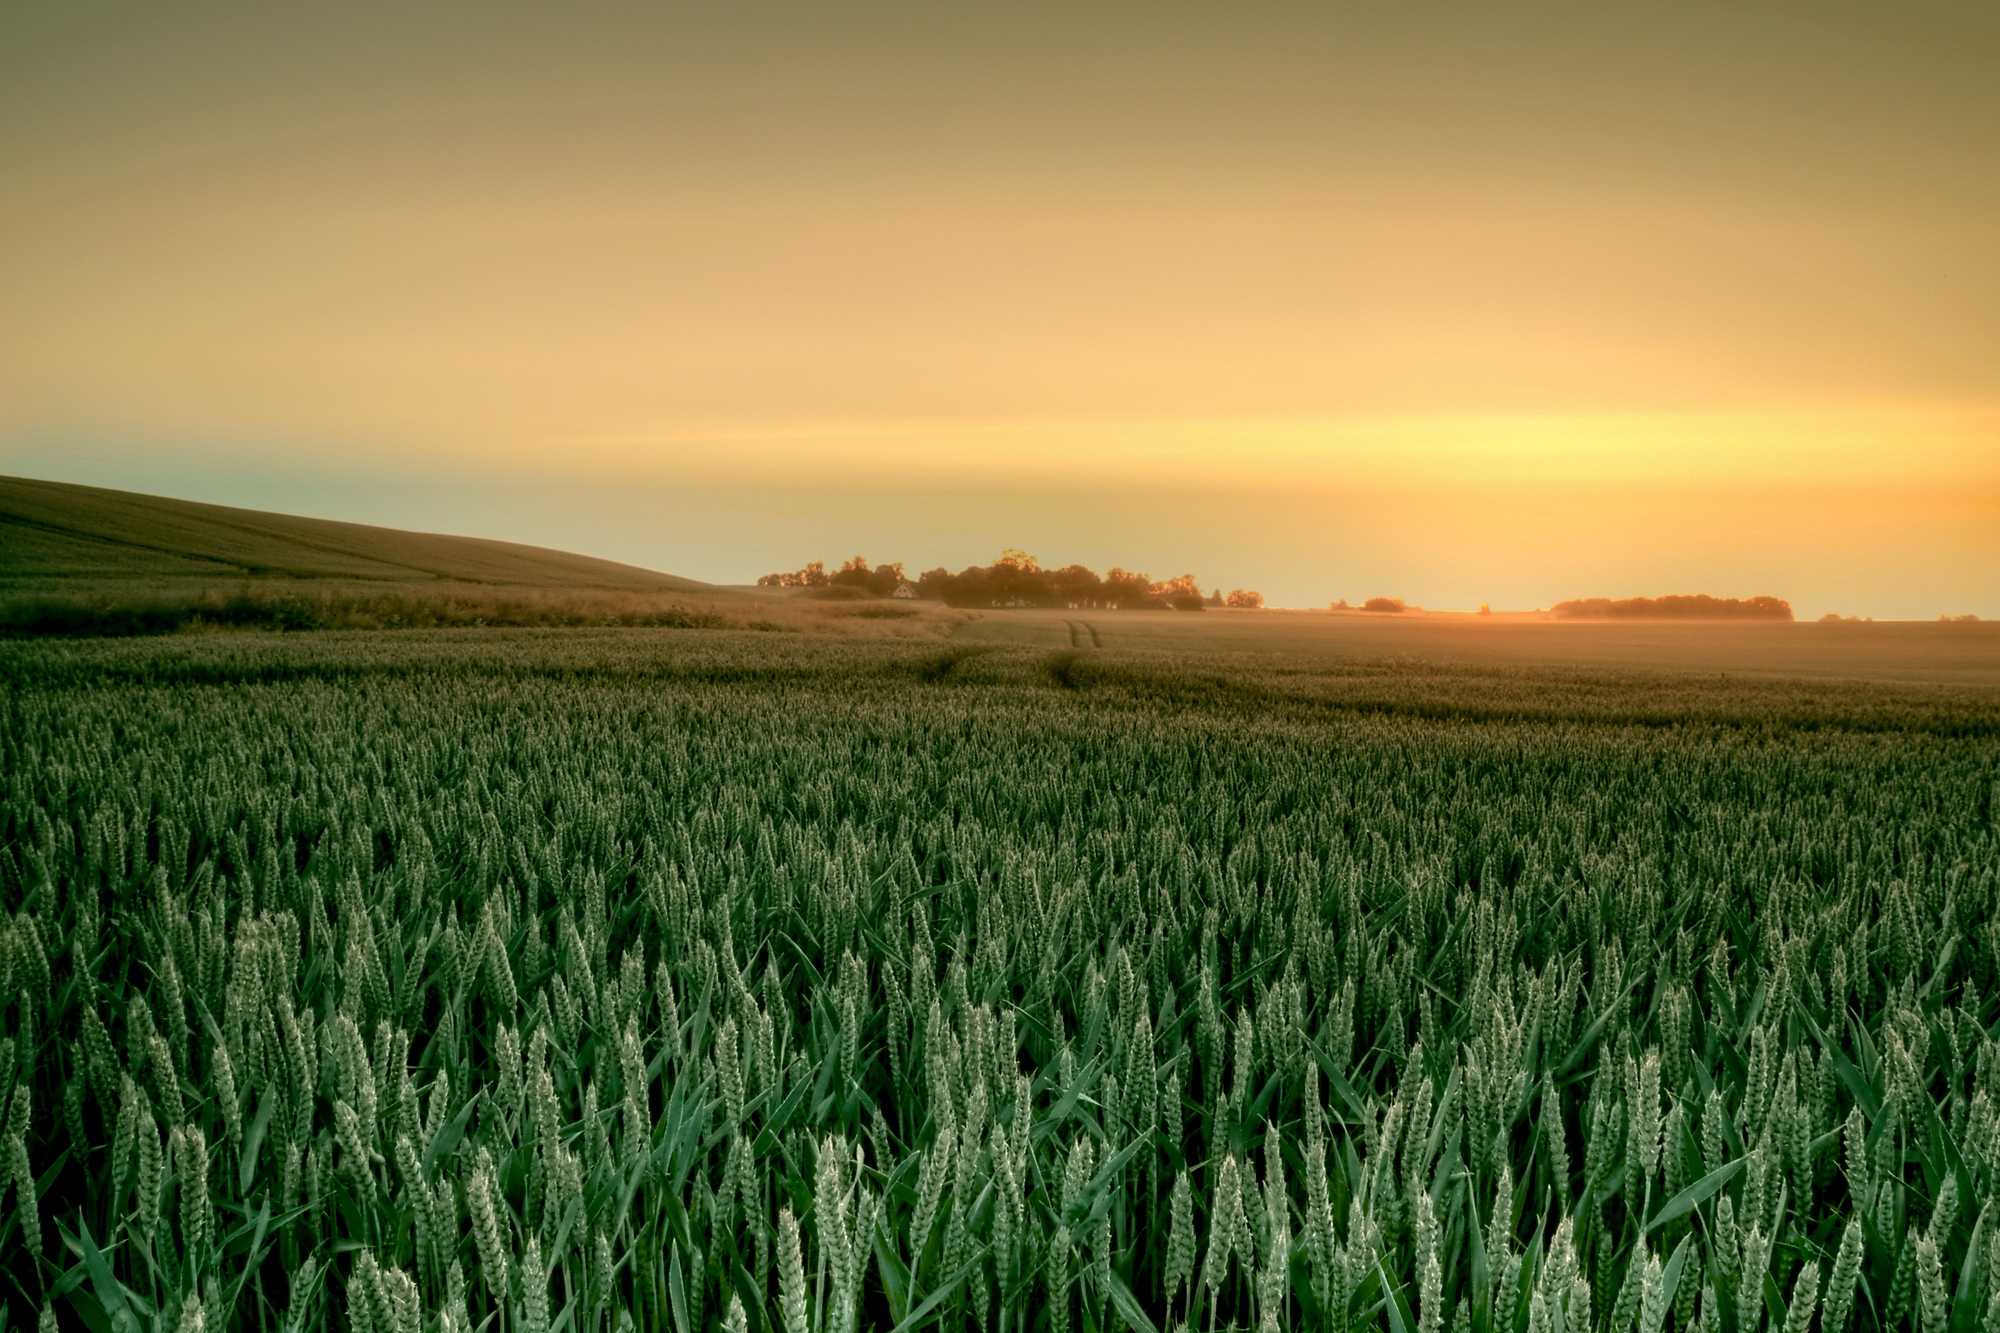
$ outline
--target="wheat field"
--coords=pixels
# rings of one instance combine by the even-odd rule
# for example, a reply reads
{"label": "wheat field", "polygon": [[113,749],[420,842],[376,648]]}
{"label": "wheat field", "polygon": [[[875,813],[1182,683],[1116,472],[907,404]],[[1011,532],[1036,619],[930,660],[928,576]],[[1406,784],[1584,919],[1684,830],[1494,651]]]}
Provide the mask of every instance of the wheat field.
{"label": "wheat field", "polygon": [[1313,677],[1237,661],[655,631],[552,636],[491,632],[0,646],[0,1060],[7,1326],[114,1333],[567,1333],[1325,1329],[1420,1333],[2000,1333],[2000,1043],[1988,1035],[2000,958],[2000,716],[1990,695],[1735,681],[1401,669]]}

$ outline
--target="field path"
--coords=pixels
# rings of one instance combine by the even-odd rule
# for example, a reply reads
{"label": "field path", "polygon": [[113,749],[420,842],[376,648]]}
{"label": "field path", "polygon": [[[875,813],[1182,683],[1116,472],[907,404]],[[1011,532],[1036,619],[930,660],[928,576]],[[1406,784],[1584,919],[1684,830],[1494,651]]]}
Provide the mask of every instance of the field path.
{"label": "field path", "polygon": [[1072,648],[1101,648],[1101,641],[1095,627],[1086,622],[1074,621],[1065,619],[1064,623],[1067,627]]}

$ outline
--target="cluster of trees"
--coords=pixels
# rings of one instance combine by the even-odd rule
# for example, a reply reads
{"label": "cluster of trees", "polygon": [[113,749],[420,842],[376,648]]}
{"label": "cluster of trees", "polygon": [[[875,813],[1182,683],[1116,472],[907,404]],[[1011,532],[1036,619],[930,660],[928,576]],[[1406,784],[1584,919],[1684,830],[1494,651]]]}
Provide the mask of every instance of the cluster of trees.
{"label": "cluster of trees", "polygon": [[821,562],[813,562],[797,572],[768,574],[757,581],[766,587],[849,588],[877,596],[914,596],[963,608],[1038,607],[1201,610],[1209,606],[1261,609],[1264,598],[1255,591],[1239,589],[1224,594],[1218,589],[1205,597],[1192,573],[1155,583],[1148,575],[1114,567],[1102,576],[1080,564],[1045,570],[1034,555],[1010,549],[988,566],[972,566],[955,573],[941,567],[924,572],[913,583],[904,576],[902,563],[871,565],[859,555],[829,574]]}
{"label": "cluster of trees", "polygon": [[1769,620],[1790,621],[1795,617],[1789,601],[1769,596],[1757,596],[1746,599],[1718,598],[1704,594],[1620,599],[1590,598],[1559,602],[1552,609],[1559,618],[1571,619]]}
{"label": "cluster of trees", "polygon": [[761,586],[818,589],[851,589],[861,594],[885,597],[893,595],[907,584],[901,562],[881,564],[871,567],[866,558],[857,555],[830,574],[822,561],[814,561],[795,572],[766,574],[756,581]]}

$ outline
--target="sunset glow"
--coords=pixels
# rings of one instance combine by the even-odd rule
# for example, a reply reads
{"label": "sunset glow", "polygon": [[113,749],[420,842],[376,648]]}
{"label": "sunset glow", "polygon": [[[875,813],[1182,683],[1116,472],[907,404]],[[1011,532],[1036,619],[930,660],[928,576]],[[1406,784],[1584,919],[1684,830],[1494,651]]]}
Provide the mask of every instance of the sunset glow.
{"label": "sunset glow", "polygon": [[0,471],[305,513],[545,543],[722,583],[847,553],[956,567],[1020,545],[1060,562],[1144,564],[1304,605],[1386,591],[1430,607],[1543,606],[1563,597],[1695,591],[1789,596],[1802,614],[2000,613],[2000,23],[1987,9],[1727,8],[1115,11],[976,17],[923,10],[368,14],[9,13],[0,45]]}

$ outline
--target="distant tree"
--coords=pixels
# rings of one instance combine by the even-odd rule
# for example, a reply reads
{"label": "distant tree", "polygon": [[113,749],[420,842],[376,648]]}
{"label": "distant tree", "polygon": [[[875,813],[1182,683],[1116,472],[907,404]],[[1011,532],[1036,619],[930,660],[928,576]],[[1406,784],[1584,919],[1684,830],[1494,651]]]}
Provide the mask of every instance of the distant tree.
{"label": "distant tree", "polygon": [[829,585],[829,577],[826,573],[823,562],[814,561],[797,571],[790,573],[773,573],[760,577],[757,581],[760,586],[788,587],[823,587]]}
{"label": "distant tree", "polygon": [[962,607],[995,606],[1003,604],[996,595],[993,586],[992,570],[974,565],[949,578],[944,585],[944,600],[950,605]]}
{"label": "distant tree", "polygon": [[891,595],[903,580],[903,567],[900,562],[878,565],[871,568],[865,557],[855,556],[828,578],[830,585],[853,588],[872,596],[885,597]]}
{"label": "distant tree", "polygon": [[1108,605],[1131,609],[1163,606],[1153,596],[1154,585],[1147,575],[1114,567],[1107,572],[1103,582],[1104,599]]}
{"label": "distant tree", "polygon": [[1479,616],[1490,616],[1493,614],[1489,603],[1482,602],[1478,612]]}
{"label": "distant tree", "polygon": [[[795,573],[766,575],[759,583],[783,587],[825,588],[824,596],[914,596],[965,608],[1000,607],[1136,608],[1202,610],[1205,606],[1226,604],[1220,589],[1205,599],[1194,575],[1184,574],[1156,585],[1146,574],[1113,567],[1103,578],[1079,563],[1048,571],[1033,554],[1009,547],[990,566],[970,566],[955,573],[941,567],[928,570],[909,583],[900,562],[871,566],[865,557],[854,556],[829,575],[818,561]],[[1262,605],[1259,595],[1238,590],[1230,598],[1252,598],[1253,602],[1231,601],[1231,605]]]}
{"label": "distant tree", "polygon": [[1341,598],[1332,604],[1330,609],[1335,610],[1349,610],[1353,609],[1345,598]]}
{"label": "distant tree", "polygon": [[1191,610],[1198,611],[1204,609],[1204,601],[1195,578],[1192,574],[1183,574],[1153,587],[1153,595],[1163,599],[1176,610]]}
{"label": "distant tree", "polygon": [[1558,617],[1570,619],[1763,620],[1791,621],[1794,612],[1787,601],[1771,596],[1758,596],[1746,599],[1718,598],[1704,594],[1621,599],[1591,598],[1559,602],[1552,609]]}
{"label": "distant tree", "polygon": [[1367,599],[1362,606],[1363,611],[1383,613],[1401,613],[1408,609],[1403,599],[1377,596]]}
{"label": "distant tree", "polygon": [[1074,608],[1088,608],[1097,606],[1102,595],[1103,581],[1092,571],[1080,564],[1073,564],[1049,573],[1046,577],[1058,604]]}
{"label": "distant tree", "polygon": [[1058,590],[1058,582],[1049,571],[1043,571],[1031,556],[1026,563],[1010,566],[995,566],[996,577],[1003,580],[1016,604],[1027,606],[1055,606],[1063,604],[1065,599]]}
{"label": "distant tree", "polygon": [[1232,608],[1247,609],[1261,609],[1265,602],[1260,592],[1239,589],[1230,591],[1227,598],[1227,605]]}

